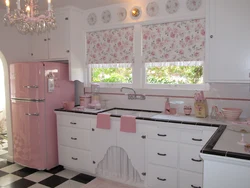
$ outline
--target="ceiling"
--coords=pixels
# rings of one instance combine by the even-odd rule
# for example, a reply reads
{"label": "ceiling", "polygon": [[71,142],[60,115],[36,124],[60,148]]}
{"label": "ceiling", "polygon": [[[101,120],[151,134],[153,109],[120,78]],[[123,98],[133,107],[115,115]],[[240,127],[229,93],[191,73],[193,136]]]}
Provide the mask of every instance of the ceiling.
{"label": "ceiling", "polygon": [[[129,3],[138,2],[138,0],[52,0],[52,1],[54,8],[66,6],[74,6],[80,8],[84,10],[105,6],[113,4],[122,3]],[[47,7],[47,0],[39,0],[39,4],[41,9],[46,9]],[[0,9],[4,9],[5,7],[5,0],[0,0]],[[10,0],[11,7],[12,9],[15,8],[16,2],[16,0]],[[21,0],[22,3],[25,0]]]}

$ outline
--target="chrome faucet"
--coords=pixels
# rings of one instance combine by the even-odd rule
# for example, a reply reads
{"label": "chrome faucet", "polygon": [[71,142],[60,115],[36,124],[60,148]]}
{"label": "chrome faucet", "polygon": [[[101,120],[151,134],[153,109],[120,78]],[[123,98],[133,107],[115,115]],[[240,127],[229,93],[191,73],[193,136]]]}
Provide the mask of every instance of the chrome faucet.
{"label": "chrome faucet", "polygon": [[131,90],[135,93],[133,94],[136,95],[136,93],[134,89],[132,88],[126,87],[122,87],[120,90],[122,93],[124,88],[125,89]]}
{"label": "chrome faucet", "polygon": [[123,92],[123,89],[127,89],[133,91],[133,94],[128,94],[128,99],[131,100],[145,100],[146,98],[146,96],[145,95],[137,94],[136,93],[134,89],[132,88],[127,87],[123,87],[119,90],[122,92]]}

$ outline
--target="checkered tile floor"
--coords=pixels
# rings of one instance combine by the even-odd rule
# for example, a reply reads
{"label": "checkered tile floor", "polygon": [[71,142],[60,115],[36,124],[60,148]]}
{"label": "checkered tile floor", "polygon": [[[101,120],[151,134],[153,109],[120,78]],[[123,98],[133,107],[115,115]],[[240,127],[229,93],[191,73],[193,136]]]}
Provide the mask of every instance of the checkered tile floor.
{"label": "checkered tile floor", "polygon": [[48,171],[39,171],[21,166],[17,164],[6,162],[8,163],[0,163],[0,187],[3,188],[49,188],[83,188],[83,185],[88,183],[96,177],[94,177],[87,175],[64,169],[61,165],[57,167]]}

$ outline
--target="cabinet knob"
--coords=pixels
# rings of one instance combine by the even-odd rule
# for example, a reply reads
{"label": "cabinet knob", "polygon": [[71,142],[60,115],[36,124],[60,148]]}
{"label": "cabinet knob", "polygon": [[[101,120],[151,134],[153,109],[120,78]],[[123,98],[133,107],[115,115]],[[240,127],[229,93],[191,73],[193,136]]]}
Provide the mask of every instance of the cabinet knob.
{"label": "cabinet knob", "polygon": [[94,127],[93,129],[92,127],[92,131],[95,131]]}
{"label": "cabinet knob", "polygon": [[210,34],[210,38],[213,38],[215,36],[211,35]]}
{"label": "cabinet knob", "polygon": [[145,176],[146,176],[146,172],[143,172],[142,175]]}
{"label": "cabinet knob", "polygon": [[35,54],[31,53],[31,57],[32,56]]}
{"label": "cabinet knob", "polygon": [[93,165],[94,164],[97,162],[93,161]]}
{"label": "cabinet knob", "polygon": [[68,53],[71,51],[69,50],[65,51]]}
{"label": "cabinet knob", "polygon": [[143,134],[142,139],[146,139],[146,136],[144,135]]}
{"label": "cabinet knob", "polygon": [[65,20],[69,20],[68,16],[67,18],[66,16]]}
{"label": "cabinet knob", "polygon": [[48,39],[44,39],[45,43],[47,40]]}

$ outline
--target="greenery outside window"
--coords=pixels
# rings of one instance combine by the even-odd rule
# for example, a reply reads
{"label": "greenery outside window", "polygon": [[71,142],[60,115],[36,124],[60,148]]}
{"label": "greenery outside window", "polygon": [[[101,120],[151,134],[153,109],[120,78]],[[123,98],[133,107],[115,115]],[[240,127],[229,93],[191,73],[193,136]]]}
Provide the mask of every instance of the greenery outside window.
{"label": "greenery outside window", "polygon": [[132,84],[132,67],[128,67],[129,66],[125,67],[98,67],[92,67],[90,68],[91,76],[90,80],[94,83],[105,83],[124,84]]}

